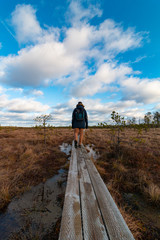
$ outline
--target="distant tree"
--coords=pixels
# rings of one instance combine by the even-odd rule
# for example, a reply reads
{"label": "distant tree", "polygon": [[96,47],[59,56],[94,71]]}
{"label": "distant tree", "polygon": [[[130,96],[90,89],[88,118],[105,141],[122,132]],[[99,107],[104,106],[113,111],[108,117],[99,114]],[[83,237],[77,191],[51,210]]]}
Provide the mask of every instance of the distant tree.
{"label": "distant tree", "polygon": [[131,121],[133,123],[131,124],[136,124],[136,118],[134,116]]}
{"label": "distant tree", "polygon": [[144,117],[144,123],[148,125],[151,123],[152,116],[151,112],[147,112]]}
{"label": "distant tree", "polygon": [[154,123],[158,125],[159,127],[160,123],[160,114],[157,110],[157,112],[155,112],[153,117],[154,121]]}
{"label": "distant tree", "polygon": [[42,123],[42,124],[44,131],[44,143],[46,147],[46,125],[48,120],[52,119],[52,118],[51,114],[47,115],[47,114],[42,115],[44,114],[40,115],[42,116],[37,116],[34,120],[34,121]]}
{"label": "distant tree", "polygon": [[132,127],[133,127],[134,124],[135,126],[136,122],[136,118],[134,116],[132,119],[128,119],[127,122],[128,125]]}

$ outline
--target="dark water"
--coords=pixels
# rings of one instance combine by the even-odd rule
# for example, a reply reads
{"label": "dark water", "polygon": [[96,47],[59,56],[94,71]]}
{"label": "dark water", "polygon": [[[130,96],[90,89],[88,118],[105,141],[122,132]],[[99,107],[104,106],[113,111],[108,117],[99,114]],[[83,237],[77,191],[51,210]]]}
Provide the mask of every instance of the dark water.
{"label": "dark water", "polygon": [[[4,213],[0,214],[0,240],[17,239],[43,239],[44,236],[53,229],[53,226],[62,215],[62,207],[60,203],[62,198],[65,193],[67,174],[66,170],[60,169],[58,174],[49,179],[45,182],[33,187],[28,191],[19,197],[15,197],[8,206],[7,210]],[[62,144],[60,147],[62,152],[63,150],[69,157],[71,146],[67,144]],[[16,233],[20,233],[22,237],[18,238]]]}
{"label": "dark water", "polygon": [[[17,240],[21,239],[25,240],[49,239],[45,237],[49,233],[53,231],[53,227],[62,214],[62,210],[61,199],[63,199],[65,192],[67,176],[67,172],[61,168],[58,173],[58,174],[49,179],[45,182],[33,187],[28,191],[23,194],[19,197],[15,197],[8,206],[5,212],[0,214],[0,240],[8,240],[13,239]],[[66,153],[70,161],[71,145],[64,143],[60,147],[61,151]],[[86,146],[88,151],[88,155],[93,157],[95,160],[99,157],[93,149],[93,146]]]}
{"label": "dark water", "polygon": [[12,233],[24,228],[26,224],[33,223],[33,230],[31,226],[31,230],[33,233],[38,230],[34,228],[38,228],[39,236],[43,236],[46,232],[58,219],[62,215],[62,210],[57,197],[65,192],[65,184],[62,182],[66,181],[66,175],[63,170],[60,170],[59,173],[52,178],[43,183],[31,188],[31,190],[25,193],[18,198],[14,198],[7,208],[6,212],[0,215],[0,239],[4,240],[9,238]]}

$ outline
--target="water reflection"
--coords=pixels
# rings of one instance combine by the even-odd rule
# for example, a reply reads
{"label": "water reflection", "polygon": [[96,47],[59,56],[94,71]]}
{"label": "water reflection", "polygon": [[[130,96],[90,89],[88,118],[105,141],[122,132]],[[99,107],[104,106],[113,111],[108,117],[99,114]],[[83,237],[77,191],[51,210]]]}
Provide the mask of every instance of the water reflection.
{"label": "water reflection", "polygon": [[[45,182],[33,187],[28,191],[19,197],[15,197],[8,206],[7,210],[4,213],[0,214],[0,239],[4,240],[13,239],[36,239],[38,233],[38,239],[44,239],[46,234],[53,229],[54,225],[61,216],[62,214],[62,207],[60,202],[65,192],[67,176],[67,172],[61,168],[58,172],[58,174],[49,179]],[[71,145],[64,143],[60,146],[61,151],[66,153],[69,156],[71,149]],[[19,236],[22,234],[22,238],[17,238],[17,232]]]}
{"label": "water reflection", "polygon": [[14,198],[8,207],[6,212],[0,215],[0,239],[8,239],[11,233],[15,232],[26,225],[26,222],[30,222],[33,227],[31,227],[33,234],[37,231],[36,226],[38,227],[38,232],[42,238],[46,233],[46,232],[61,215],[62,214],[62,210],[57,197],[65,192],[65,188],[66,176],[65,172],[61,170],[58,174],[53,177],[45,182],[31,188],[31,190],[25,193],[18,198]]}
{"label": "water reflection", "polygon": [[93,147],[94,149],[94,144],[89,144],[85,146],[86,149],[90,158],[94,158],[92,159],[96,160],[100,157],[99,153],[94,150]]}
{"label": "water reflection", "polygon": [[65,153],[67,154],[65,155],[70,155],[71,150],[72,146],[71,145],[67,143],[62,143],[64,144],[60,145],[60,150]]}

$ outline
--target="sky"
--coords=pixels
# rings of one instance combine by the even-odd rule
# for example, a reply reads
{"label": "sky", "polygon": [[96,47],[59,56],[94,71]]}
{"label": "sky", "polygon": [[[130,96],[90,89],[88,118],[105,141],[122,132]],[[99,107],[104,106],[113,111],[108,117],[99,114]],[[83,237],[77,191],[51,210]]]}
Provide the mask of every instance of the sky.
{"label": "sky", "polygon": [[52,119],[49,123],[54,126],[66,126],[71,125],[72,112],[78,101],[82,101],[88,114],[89,125],[96,125],[101,122],[111,123],[111,112],[116,111],[127,120],[135,117],[138,121],[143,119],[145,113],[160,111],[160,27],[160,1],[154,0],[85,0],[53,0],[0,0],[0,125],[5,126],[35,126],[34,118],[43,114],[52,114]]}

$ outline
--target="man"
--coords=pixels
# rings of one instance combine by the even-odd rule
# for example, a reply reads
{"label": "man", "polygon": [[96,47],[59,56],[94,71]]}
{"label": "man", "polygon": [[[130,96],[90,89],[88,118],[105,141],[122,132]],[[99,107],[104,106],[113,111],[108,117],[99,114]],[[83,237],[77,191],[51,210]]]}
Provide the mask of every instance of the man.
{"label": "man", "polygon": [[88,119],[86,110],[84,108],[84,104],[83,106],[82,102],[78,102],[78,105],[77,103],[76,107],[73,112],[72,117],[72,127],[74,130],[74,138],[75,148],[77,148],[78,140],[78,136],[80,133],[79,146],[80,147],[81,147],[83,138],[83,130],[88,128]]}

